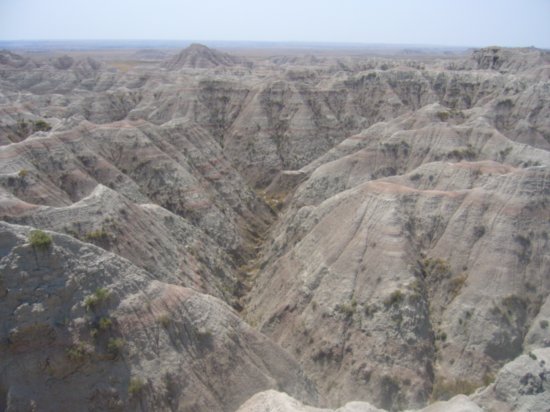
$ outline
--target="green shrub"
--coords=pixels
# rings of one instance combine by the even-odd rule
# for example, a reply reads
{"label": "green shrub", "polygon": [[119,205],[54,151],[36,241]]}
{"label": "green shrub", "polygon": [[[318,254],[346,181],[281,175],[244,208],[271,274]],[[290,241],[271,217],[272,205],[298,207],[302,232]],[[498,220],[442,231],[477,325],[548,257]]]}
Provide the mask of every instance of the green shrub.
{"label": "green shrub", "polygon": [[125,345],[125,341],[123,339],[119,338],[110,338],[107,345],[107,350],[109,353],[115,357],[118,357],[122,352]]}
{"label": "green shrub", "polygon": [[431,258],[427,258],[423,260],[422,265],[425,276],[431,279],[440,280],[440,279],[449,277],[451,275],[450,270],[450,266],[446,260],[438,258],[433,259]]}
{"label": "green shrub", "polygon": [[166,328],[169,326],[170,322],[170,318],[169,318],[168,314],[162,314],[157,318],[157,322],[163,327]]}
{"label": "green shrub", "polygon": [[29,172],[28,170],[23,168],[19,170],[18,175],[21,179],[23,179],[27,176]]}
{"label": "green shrub", "polygon": [[473,147],[469,144],[468,144],[466,148],[453,149],[453,150],[447,153],[447,158],[451,159],[452,158],[456,159],[460,161],[464,159],[468,160],[472,160],[476,158],[477,154]]}
{"label": "green shrub", "polygon": [[357,301],[354,299],[349,303],[341,304],[337,305],[336,309],[347,317],[351,316],[355,313],[357,305]]}
{"label": "green shrub", "polygon": [[105,288],[99,288],[92,294],[85,298],[84,305],[87,310],[92,310],[96,308],[110,296],[110,291]]}
{"label": "green shrub", "polygon": [[85,235],[85,240],[94,242],[95,241],[104,241],[109,239],[110,238],[110,234],[102,228],[100,229],[89,232]]}
{"label": "green shrub", "polygon": [[135,377],[130,380],[128,388],[128,393],[132,396],[139,394],[143,389],[145,385],[144,381],[141,378]]}
{"label": "green shrub", "polygon": [[32,247],[39,250],[48,250],[52,244],[52,240],[51,236],[40,230],[33,230],[30,234],[28,239]]}
{"label": "green shrub", "polygon": [[88,357],[89,353],[84,344],[81,343],[73,345],[65,351],[68,357],[71,361],[78,362],[83,362]]}
{"label": "green shrub", "polygon": [[449,282],[449,291],[453,297],[456,297],[464,285],[468,277],[466,273],[461,274],[451,278]]}
{"label": "green shrub", "polygon": [[436,113],[436,117],[441,121],[446,121],[449,119],[450,115],[450,113],[445,111],[440,111]]}
{"label": "green shrub", "polygon": [[441,332],[436,335],[435,339],[438,340],[445,342],[447,340],[447,336],[446,332]]}
{"label": "green shrub", "polygon": [[539,324],[541,329],[545,329],[548,328],[549,324],[550,323],[546,320],[540,320]]}
{"label": "green shrub", "polygon": [[388,410],[393,411],[404,409],[403,400],[404,400],[401,393],[400,382],[396,377],[392,376],[384,375],[380,380],[381,403],[381,407]]}
{"label": "green shrub", "polygon": [[16,133],[20,135],[21,136],[27,136],[29,133],[29,126],[27,122],[23,119],[19,119],[17,122],[16,127]]}
{"label": "green shrub", "polygon": [[99,333],[99,329],[97,328],[92,328],[90,331],[90,336],[94,339],[96,339],[98,337]]}
{"label": "green shrub", "polygon": [[384,301],[384,305],[387,307],[397,305],[403,301],[404,297],[403,293],[399,290],[396,290],[390,294]]}
{"label": "green shrub", "polygon": [[378,311],[378,307],[376,305],[372,304],[373,305],[365,305],[364,310],[365,316],[370,317],[371,317]]}
{"label": "green shrub", "polygon": [[500,151],[499,152],[499,156],[501,160],[505,160],[506,158],[510,153],[513,150],[512,147],[508,147]]}
{"label": "green shrub", "polygon": [[391,143],[387,142],[383,143],[382,147],[382,151],[394,157],[398,156],[401,151],[405,156],[409,154],[410,146],[406,141],[402,140],[399,142]]}
{"label": "green shrub", "polygon": [[101,317],[99,321],[99,329],[102,330],[106,330],[110,329],[112,325],[112,321],[110,318],[106,317]]}
{"label": "green shrub", "polygon": [[49,131],[52,129],[51,125],[46,122],[45,121],[40,119],[41,120],[34,121],[33,123],[33,127],[34,131]]}

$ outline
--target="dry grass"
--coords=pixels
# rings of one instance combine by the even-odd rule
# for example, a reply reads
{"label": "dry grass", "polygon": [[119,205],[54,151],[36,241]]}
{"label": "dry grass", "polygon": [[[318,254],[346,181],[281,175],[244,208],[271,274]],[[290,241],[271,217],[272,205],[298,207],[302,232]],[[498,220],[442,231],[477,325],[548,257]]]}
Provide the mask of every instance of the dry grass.
{"label": "dry grass", "polygon": [[108,66],[116,68],[119,71],[125,73],[131,70],[132,70],[140,64],[140,61],[134,60],[122,60],[118,61],[112,61],[107,63]]}
{"label": "dry grass", "polygon": [[458,379],[454,380],[449,380],[438,378],[434,383],[432,390],[431,401],[444,400],[448,400],[456,395],[461,394],[468,395],[472,393],[480,386],[477,382]]}

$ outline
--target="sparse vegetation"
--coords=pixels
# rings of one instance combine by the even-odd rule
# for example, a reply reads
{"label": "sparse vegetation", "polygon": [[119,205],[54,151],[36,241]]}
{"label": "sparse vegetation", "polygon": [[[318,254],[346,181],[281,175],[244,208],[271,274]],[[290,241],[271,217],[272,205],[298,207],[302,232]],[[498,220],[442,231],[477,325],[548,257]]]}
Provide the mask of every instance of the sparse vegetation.
{"label": "sparse vegetation", "polygon": [[167,315],[169,314],[162,314],[157,318],[157,322],[164,328],[167,328],[170,324],[170,317]]}
{"label": "sparse vegetation", "polygon": [[499,152],[499,157],[501,161],[504,161],[508,155],[509,155],[512,150],[512,147],[508,147],[500,151]]}
{"label": "sparse vegetation", "polygon": [[458,394],[463,394],[468,395],[472,393],[480,386],[478,383],[471,381],[458,379],[456,380],[450,380],[436,379],[433,386],[432,391],[431,399],[434,401],[439,400],[447,400]]}
{"label": "sparse vegetation", "polygon": [[88,241],[93,242],[97,242],[108,241],[110,237],[110,234],[103,228],[89,232],[85,235],[85,240]]}
{"label": "sparse vegetation", "polygon": [[436,334],[435,339],[436,340],[443,341],[444,343],[447,339],[447,335],[446,332],[440,332]]}
{"label": "sparse vegetation", "polygon": [[522,166],[526,168],[528,167],[535,166],[539,166],[541,165],[540,161],[537,161],[530,160],[522,162]]}
{"label": "sparse vegetation", "polygon": [[476,158],[477,154],[473,147],[469,144],[468,144],[466,148],[455,149],[447,153],[447,158],[452,159],[456,159],[460,161],[464,159],[469,160],[473,160]]}
{"label": "sparse vegetation", "polygon": [[110,318],[106,317],[101,317],[99,321],[99,329],[104,331],[110,329],[112,326],[112,321]]}
{"label": "sparse vegetation", "polygon": [[400,382],[393,376],[384,375],[380,380],[380,387],[382,395],[382,400],[381,407],[392,411],[404,409],[402,403],[403,399],[400,395]]}
{"label": "sparse vegetation", "polygon": [[475,226],[473,231],[474,235],[475,238],[478,239],[482,237],[485,233],[486,231],[485,227],[480,225],[481,226]]}
{"label": "sparse vegetation", "polygon": [[427,258],[422,261],[423,272],[425,276],[432,279],[439,280],[446,277],[450,277],[450,267],[447,261],[443,259],[439,258]]}
{"label": "sparse vegetation", "polygon": [[384,301],[384,306],[389,307],[394,306],[399,304],[404,300],[404,296],[403,294],[400,290],[396,290],[390,294]]}
{"label": "sparse vegetation", "polygon": [[486,372],[482,378],[483,386],[487,386],[494,382],[496,377],[495,374],[494,374],[490,372]]}
{"label": "sparse vegetation", "polygon": [[409,284],[407,288],[410,290],[409,299],[410,302],[419,302],[422,298],[424,294],[425,290],[424,291],[425,287],[420,279],[415,279],[414,281]]}
{"label": "sparse vegetation", "polygon": [[544,329],[548,328],[549,324],[550,323],[546,320],[540,320],[539,325],[541,329]]}
{"label": "sparse vegetation", "polygon": [[107,344],[107,351],[112,355],[115,357],[119,357],[123,350],[125,345],[125,341],[121,338],[110,338]]}
{"label": "sparse vegetation", "polygon": [[30,120],[28,121],[24,119],[19,119],[16,124],[15,128],[16,132],[19,136],[26,137],[34,132],[41,131],[50,131],[52,128],[50,124],[45,121],[41,119],[34,121]]}
{"label": "sparse vegetation", "polygon": [[337,305],[336,310],[337,308],[337,311],[343,314],[347,317],[351,316],[356,312],[357,302],[354,298],[352,301],[348,303],[342,304]]}
{"label": "sparse vegetation", "polygon": [[468,277],[469,276],[465,273],[460,274],[460,275],[453,277],[449,280],[449,291],[453,297],[458,295],[458,294],[464,285]]}
{"label": "sparse vegetation", "polygon": [[365,316],[370,317],[371,317],[378,311],[378,307],[377,306],[373,304],[374,305],[365,305],[364,310]]}
{"label": "sparse vegetation", "polygon": [[529,247],[531,243],[530,239],[523,235],[519,234],[514,236],[514,240],[518,243],[524,247]]}
{"label": "sparse vegetation", "polygon": [[28,239],[32,247],[38,250],[42,250],[43,251],[47,250],[51,247],[52,241],[52,237],[47,234],[41,230],[33,230],[30,234]]}
{"label": "sparse vegetation", "polygon": [[28,176],[29,172],[28,170],[23,168],[19,170],[18,175],[21,179],[23,179]]}
{"label": "sparse vegetation", "polygon": [[501,302],[497,304],[491,309],[491,313],[496,316],[498,316],[507,323],[511,325],[517,322],[517,320],[522,318],[528,306],[528,302],[522,297],[515,295],[510,295],[504,298],[503,298]]}
{"label": "sparse vegetation", "polygon": [[262,191],[257,193],[267,205],[268,204],[271,209],[275,212],[280,211],[284,205],[284,201],[286,197],[287,193],[269,193]]}
{"label": "sparse vegetation", "polygon": [[410,144],[403,140],[399,141],[401,142],[395,143],[389,143],[387,142],[383,143],[382,147],[382,151],[392,156],[393,157],[397,157],[401,153],[400,152],[405,156],[409,155],[410,148]]}
{"label": "sparse vegetation", "polygon": [[82,362],[86,360],[86,359],[89,355],[89,353],[87,349],[83,343],[79,343],[73,345],[66,350],[67,357],[72,361],[77,362]]}
{"label": "sparse vegetation", "polygon": [[429,294],[432,296],[437,295],[441,305],[445,305],[457,297],[463,288],[467,281],[468,277],[467,269],[467,265],[462,266],[463,271],[457,273],[453,272],[450,265],[447,260],[440,258],[425,258],[420,263],[420,274],[425,280],[425,284]]}
{"label": "sparse vegetation", "polygon": [[23,119],[19,119],[16,124],[16,133],[21,136],[25,136],[26,137],[29,133],[29,124]]}
{"label": "sparse vegetation", "polygon": [[441,121],[443,122],[448,120],[450,116],[449,112],[445,111],[440,111],[436,113],[436,117]]}
{"label": "sparse vegetation", "polygon": [[514,241],[519,244],[521,249],[518,254],[519,261],[523,264],[526,264],[530,261],[532,252],[532,247],[530,238],[521,234],[519,234],[514,236]]}
{"label": "sparse vegetation", "polygon": [[474,180],[480,177],[483,173],[481,169],[482,168],[473,168],[475,169],[471,169],[471,175]]}
{"label": "sparse vegetation", "polygon": [[144,381],[140,378],[136,377],[132,378],[131,379],[128,386],[128,391],[129,395],[134,396],[138,395],[143,389],[145,385]]}
{"label": "sparse vegetation", "polygon": [[52,128],[50,124],[45,121],[41,119],[38,120],[33,122],[33,130],[36,131],[50,131]]}
{"label": "sparse vegetation", "polygon": [[87,310],[94,310],[110,296],[110,291],[105,288],[99,288],[92,294],[85,298],[84,305]]}

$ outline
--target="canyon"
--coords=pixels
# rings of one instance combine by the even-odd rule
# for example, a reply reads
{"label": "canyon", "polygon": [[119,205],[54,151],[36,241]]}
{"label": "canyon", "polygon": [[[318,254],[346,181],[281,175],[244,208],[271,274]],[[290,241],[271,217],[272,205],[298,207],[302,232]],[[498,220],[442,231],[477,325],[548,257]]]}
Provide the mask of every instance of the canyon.
{"label": "canyon", "polygon": [[182,50],[154,50],[33,53],[1,50],[0,56],[0,411],[108,410],[119,411],[402,411],[543,411],[550,401],[550,52],[533,48],[487,48],[457,52],[426,51],[379,53],[280,50],[217,50],[195,43]]}

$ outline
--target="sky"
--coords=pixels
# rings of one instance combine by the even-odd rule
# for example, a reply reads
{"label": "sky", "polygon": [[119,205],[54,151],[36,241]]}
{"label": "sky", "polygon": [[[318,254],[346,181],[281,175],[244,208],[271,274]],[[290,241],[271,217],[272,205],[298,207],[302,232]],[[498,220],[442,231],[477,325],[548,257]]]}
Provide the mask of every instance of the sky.
{"label": "sky", "polygon": [[0,0],[0,40],[80,40],[84,39],[119,40],[136,39],[169,40],[313,42],[440,45],[477,47],[493,45],[550,48],[550,0],[290,0],[265,1],[259,0],[152,0]]}

